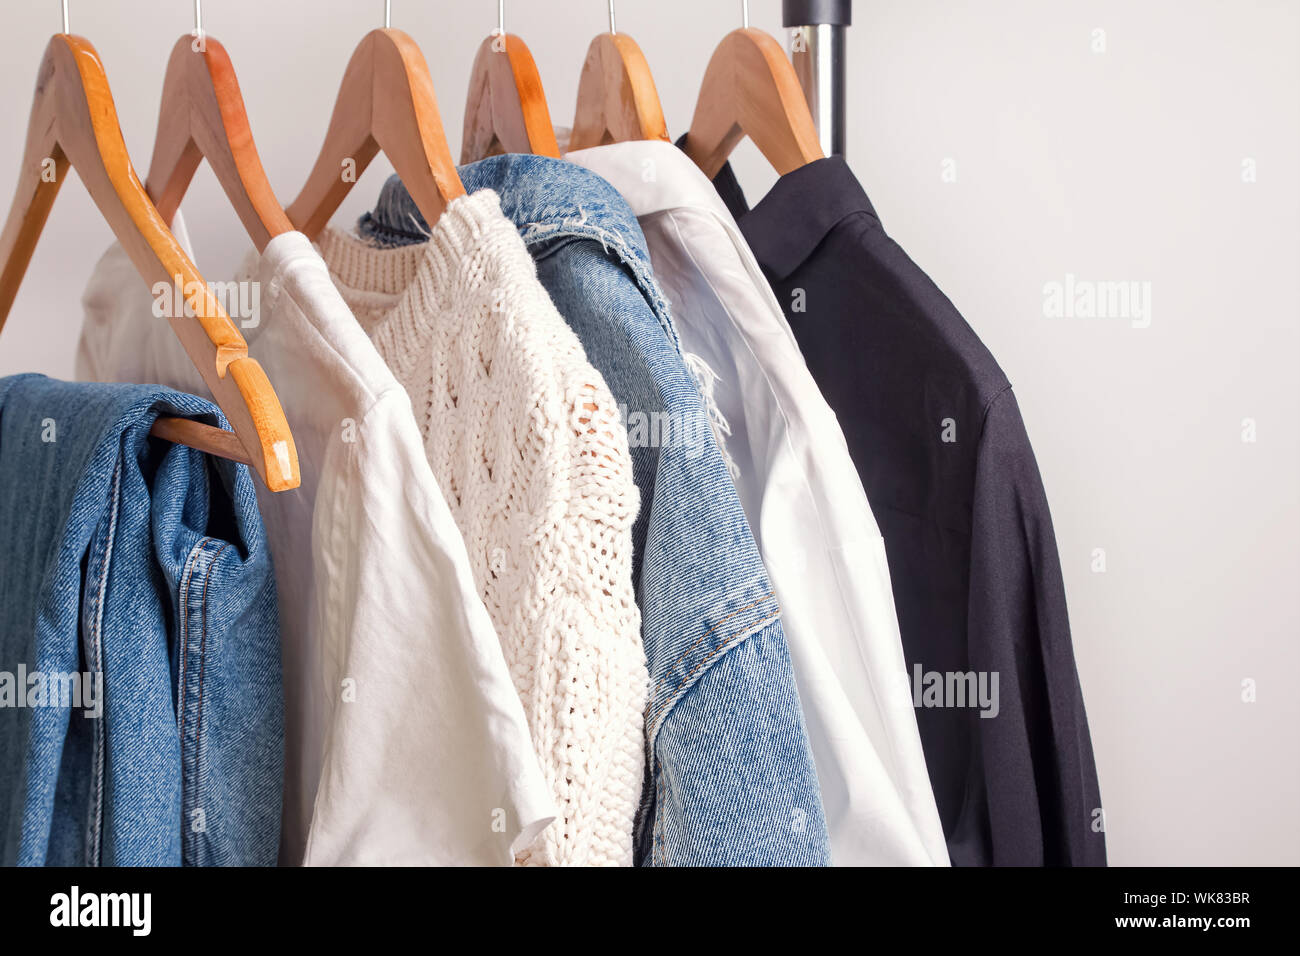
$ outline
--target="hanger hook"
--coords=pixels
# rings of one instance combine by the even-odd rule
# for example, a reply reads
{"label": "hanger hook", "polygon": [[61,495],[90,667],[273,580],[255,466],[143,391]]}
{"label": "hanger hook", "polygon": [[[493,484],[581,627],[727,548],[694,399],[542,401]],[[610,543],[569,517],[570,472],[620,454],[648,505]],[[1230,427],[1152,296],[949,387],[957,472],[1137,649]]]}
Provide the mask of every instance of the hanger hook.
{"label": "hanger hook", "polygon": [[69,17],[68,0],[62,0],[61,6],[62,8],[62,31],[64,35],[68,35],[70,31],[69,24]]}
{"label": "hanger hook", "polygon": [[742,0],[742,18],[743,28],[748,29],[750,25],[749,10],[749,5],[748,0]]}
{"label": "hanger hook", "polygon": [[195,32],[196,37],[203,37],[202,14],[202,0],[194,0]]}
{"label": "hanger hook", "polygon": [[498,0],[498,25],[497,29],[499,34],[505,36],[504,14],[505,0]]}
{"label": "hanger hook", "polygon": [[391,28],[391,0],[385,0],[384,15],[384,28],[387,29]]}
{"label": "hanger hook", "polygon": [[608,4],[609,26],[610,27],[609,31],[611,35],[617,33],[616,27],[615,10],[615,0],[609,0]]}

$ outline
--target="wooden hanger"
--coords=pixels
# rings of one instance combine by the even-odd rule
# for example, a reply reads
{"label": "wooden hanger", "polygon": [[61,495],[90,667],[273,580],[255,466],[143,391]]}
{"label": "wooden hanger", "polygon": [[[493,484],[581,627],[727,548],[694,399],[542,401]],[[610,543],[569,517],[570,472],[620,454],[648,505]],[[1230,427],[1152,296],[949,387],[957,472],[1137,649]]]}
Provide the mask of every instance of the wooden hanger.
{"label": "wooden hanger", "polygon": [[560,152],[537,68],[530,51],[522,39],[512,34],[496,33],[483,40],[474,60],[466,103],[461,158],[461,163],[469,163],[488,156],[503,153],[528,153],[559,158]]}
{"label": "wooden hanger", "polygon": [[260,364],[248,357],[245,341],[161,217],[135,173],[128,156],[108,83],[98,54],[87,40],[64,32],[51,38],[41,62],[17,189],[0,241],[0,328],[7,317],[42,230],[70,164],[75,170],[145,282],[183,289],[185,303],[194,313],[168,317],[172,327],[234,429],[232,433],[186,419],[160,419],[152,433],[211,453],[250,464],[274,492],[299,486],[297,451],[278,399]]}
{"label": "wooden hanger", "polygon": [[424,57],[413,40],[404,32],[386,27],[371,31],[359,44],[346,69],[324,143],[306,184],[287,211],[293,225],[314,241],[339,206],[350,189],[380,149],[385,153],[426,221],[432,227],[450,201],[465,194],[442,127],[432,81]]}
{"label": "wooden hanger", "polygon": [[157,132],[146,188],[163,219],[170,224],[201,160],[206,158],[259,252],[263,251],[272,237],[293,230],[292,223],[276,198],[255,147],[237,78],[226,50],[215,38],[202,32],[200,24],[194,34],[182,36],[172,50],[165,75]]}
{"label": "wooden hanger", "polygon": [[733,31],[722,40],[708,64],[684,149],[708,177],[713,179],[743,136],[748,135],[780,175],[824,157],[813,118],[793,66],[774,37],[760,30],[747,27]]}
{"label": "wooden hanger", "polygon": [[568,149],[575,150],[616,142],[643,140],[669,140],[665,119],[656,86],[643,53],[631,37],[616,31],[613,0],[609,6],[610,31],[594,38],[589,47],[580,78],[575,116]]}

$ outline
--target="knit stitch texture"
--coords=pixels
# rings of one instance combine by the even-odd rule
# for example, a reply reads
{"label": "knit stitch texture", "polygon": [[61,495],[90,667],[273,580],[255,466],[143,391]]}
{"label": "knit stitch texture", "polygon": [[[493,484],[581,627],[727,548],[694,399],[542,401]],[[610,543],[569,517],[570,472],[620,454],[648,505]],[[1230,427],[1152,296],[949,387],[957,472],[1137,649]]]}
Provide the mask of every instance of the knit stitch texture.
{"label": "knit stitch texture", "polygon": [[[516,861],[534,865],[632,865],[632,824],[642,790],[647,673],[633,588],[631,530],[639,505],[627,440],[614,398],[538,280],[532,258],[491,190],[453,200],[434,226],[428,244],[380,250],[331,228],[320,239],[321,251],[343,296],[411,398],[432,468],[465,539],[474,577],[496,629],[542,765],[562,814]],[[484,807],[484,827],[491,826],[492,807]]]}

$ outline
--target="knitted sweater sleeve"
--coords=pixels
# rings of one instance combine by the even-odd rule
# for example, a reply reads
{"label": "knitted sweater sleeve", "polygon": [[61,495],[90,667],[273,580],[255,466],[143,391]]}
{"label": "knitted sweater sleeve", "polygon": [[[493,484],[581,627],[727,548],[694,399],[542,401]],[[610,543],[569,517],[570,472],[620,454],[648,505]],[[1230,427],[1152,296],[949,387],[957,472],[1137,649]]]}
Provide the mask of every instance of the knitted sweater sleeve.
{"label": "knitted sweater sleeve", "polygon": [[526,696],[526,708],[543,772],[553,774],[552,791],[561,815],[543,835],[544,853],[526,854],[521,861],[585,865],[632,865],[634,816],[640,799],[644,764],[644,707],[647,689],[647,671],[640,633],[640,614],[633,594],[631,528],[638,509],[638,492],[632,478],[626,431],[620,423],[612,395],[591,368],[575,365],[564,391],[570,449],[567,506],[560,520],[547,525],[541,553],[560,555],[569,569],[538,602],[545,622],[532,667],[537,690]]}

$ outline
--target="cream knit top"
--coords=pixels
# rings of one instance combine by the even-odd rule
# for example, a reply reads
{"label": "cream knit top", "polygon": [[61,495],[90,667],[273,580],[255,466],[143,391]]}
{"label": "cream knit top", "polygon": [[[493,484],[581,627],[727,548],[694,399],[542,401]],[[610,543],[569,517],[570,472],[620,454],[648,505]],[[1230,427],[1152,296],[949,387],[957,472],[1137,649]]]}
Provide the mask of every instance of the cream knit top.
{"label": "cream knit top", "polygon": [[[452,201],[423,245],[380,250],[335,229],[323,232],[320,248],[340,291],[411,398],[430,463],[465,540],[475,580],[496,629],[541,762],[562,814],[517,861],[530,864],[631,865],[633,823],[643,779],[643,715],[648,679],[633,588],[631,530],[639,504],[627,442],[614,398],[538,280],[531,256],[490,189]],[[484,807],[484,827],[492,826],[493,807]]]}

